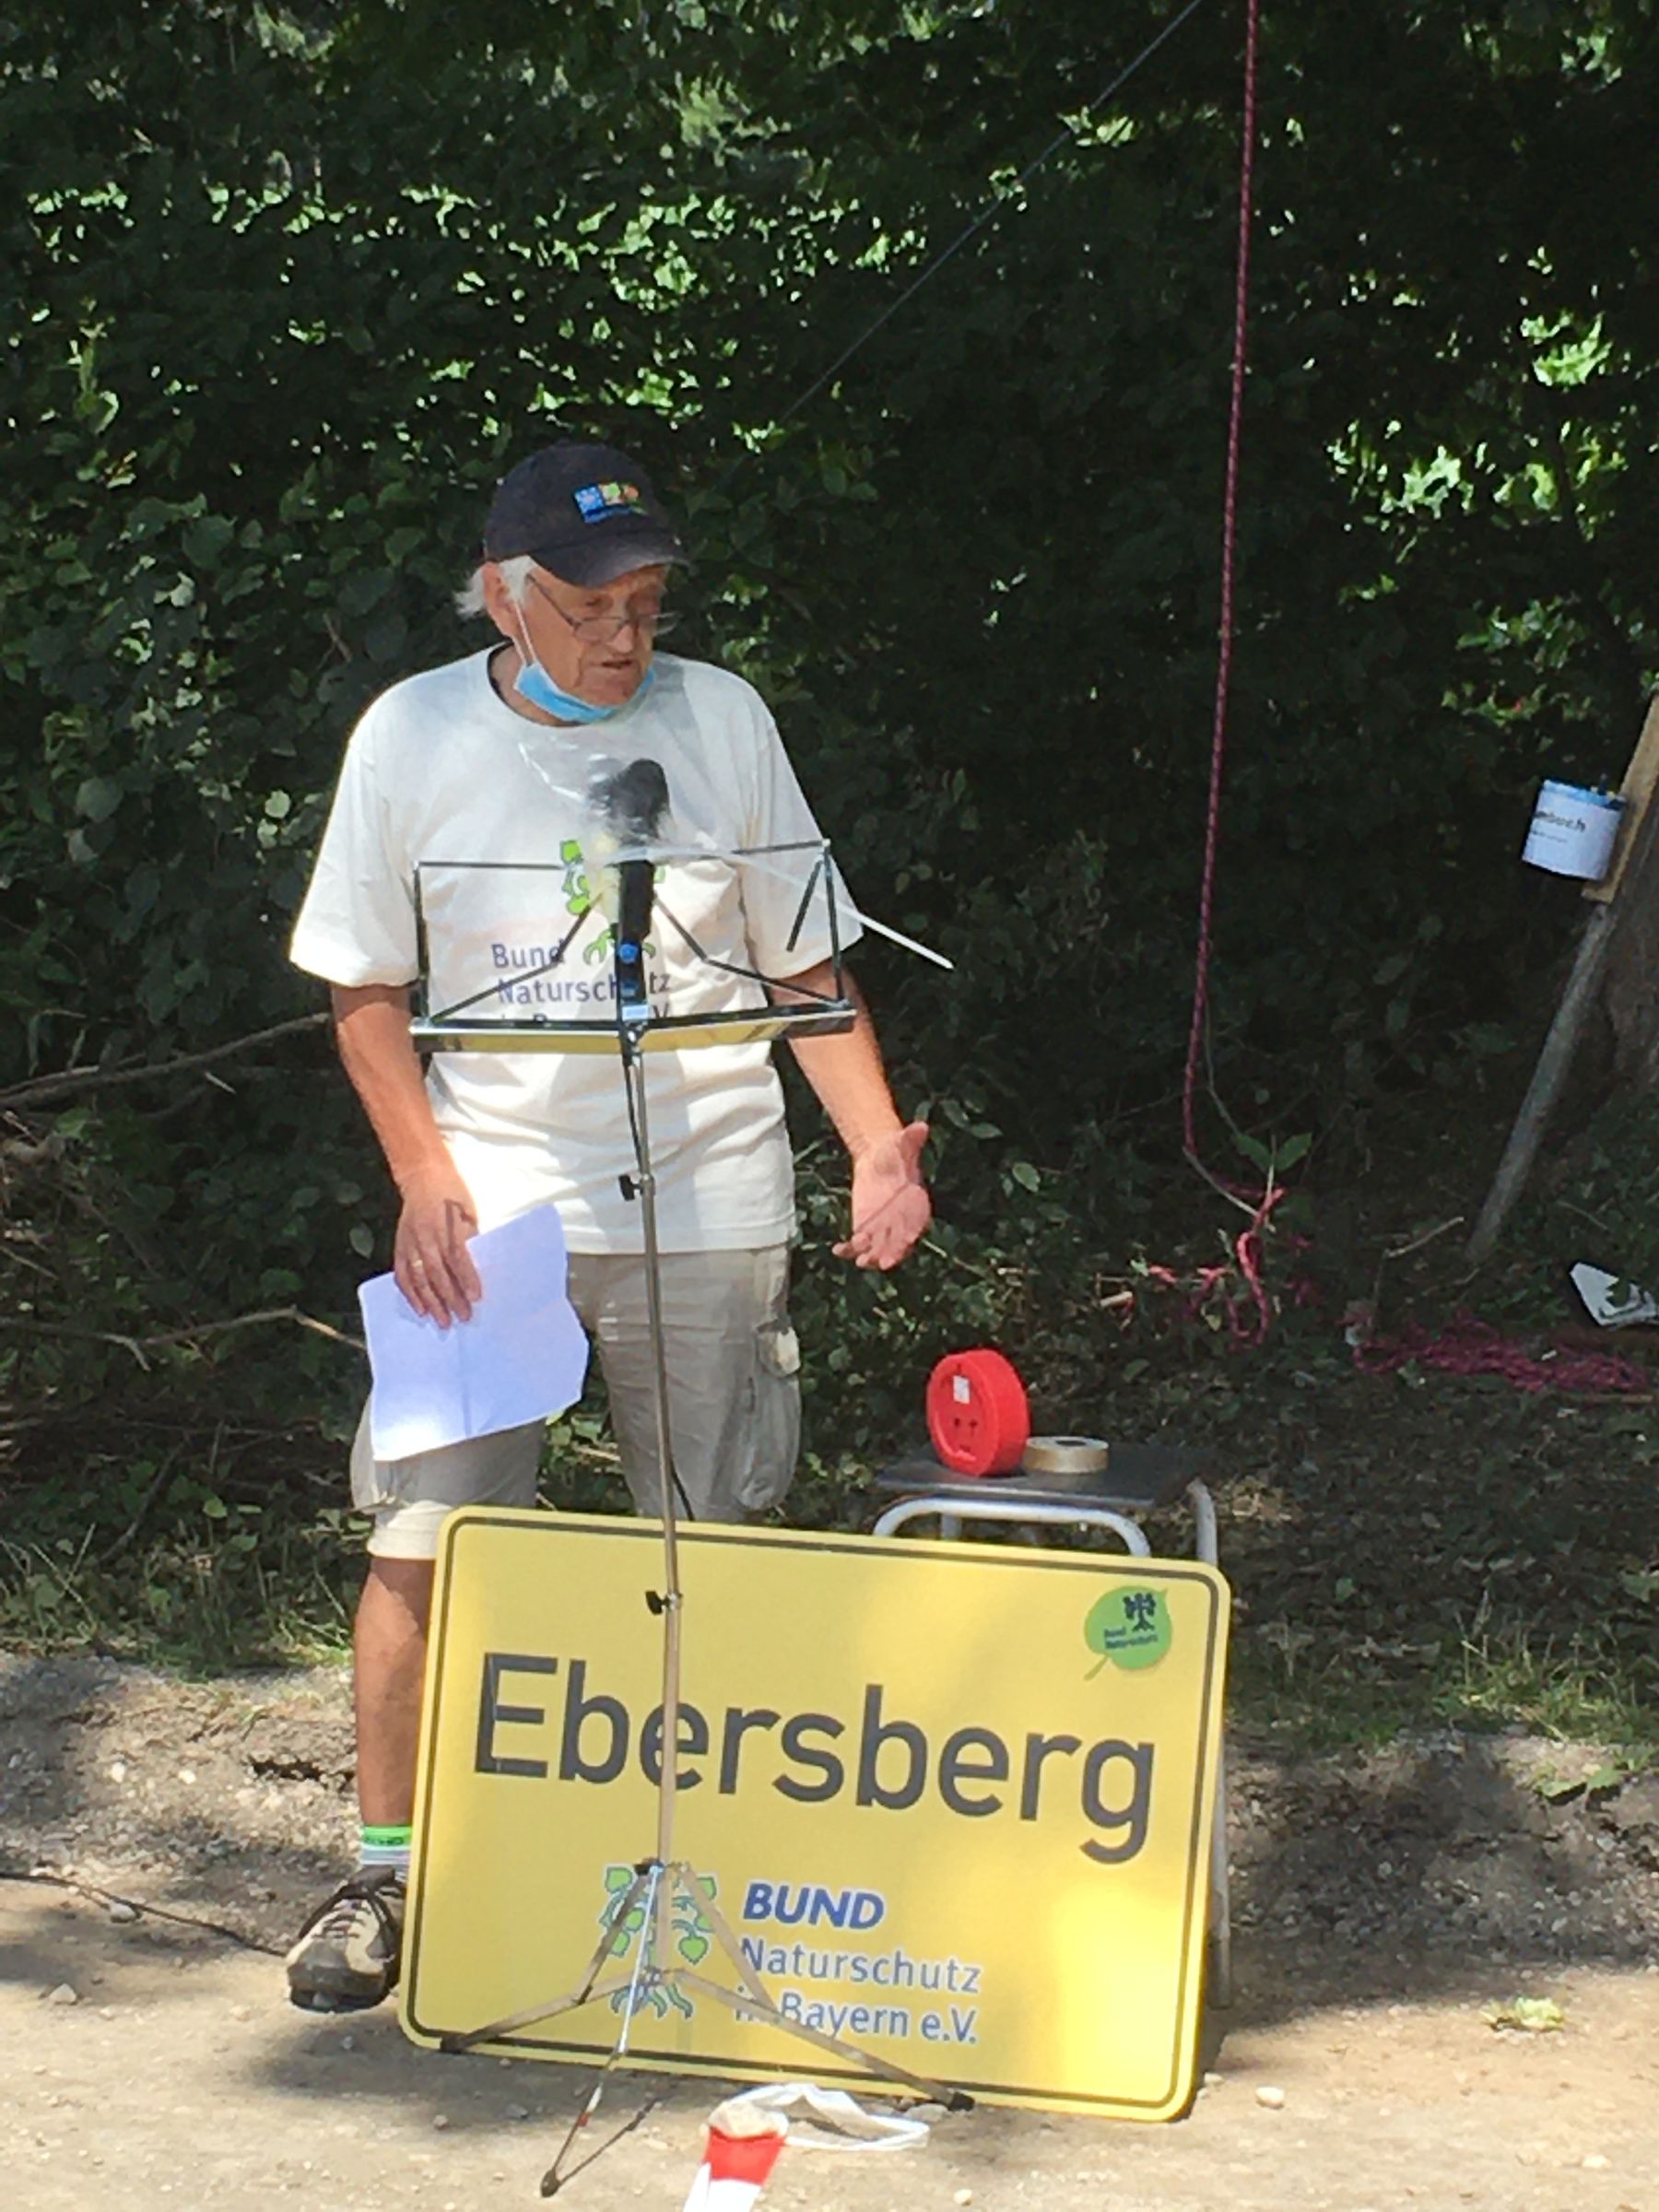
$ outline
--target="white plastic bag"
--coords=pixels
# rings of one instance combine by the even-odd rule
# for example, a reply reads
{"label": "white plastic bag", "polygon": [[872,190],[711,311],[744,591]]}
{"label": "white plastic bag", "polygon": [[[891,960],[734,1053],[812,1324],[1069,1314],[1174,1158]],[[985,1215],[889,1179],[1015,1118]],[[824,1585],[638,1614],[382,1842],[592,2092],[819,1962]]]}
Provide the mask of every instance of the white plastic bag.
{"label": "white plastic bag", "polygon": [[721,2114],[750,2110],[784,2115],[803,2106],[802,2119],[817,2124],[817,2132],[804,2132],[797,2126],[788,2128],[788,2138],[793,2147],[803,2150],[859,2151],[890,2151],[923,2147],[930,2133],[929,2124],[916,2117],[881,2114],[866,2111],[848,2093],[799,2081],[763,2085],[740,2093],[723,2103],[711,2124],[721,2124]]}

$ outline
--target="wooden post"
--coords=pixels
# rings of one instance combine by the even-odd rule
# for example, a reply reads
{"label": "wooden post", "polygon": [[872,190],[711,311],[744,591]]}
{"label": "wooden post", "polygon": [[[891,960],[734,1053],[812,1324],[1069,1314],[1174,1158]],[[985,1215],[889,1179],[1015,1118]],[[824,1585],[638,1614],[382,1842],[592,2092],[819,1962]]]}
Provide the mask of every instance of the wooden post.
{"label": "wooden post", "polygon": [[1659,781],[1659,696],[1654,696],[1620,788],[1625,804],[1615,850],[1606,877],[1584,889],[1583,897],[1592,903],[1573,966],[1496,1173],[1465,1251],[1471,1265],[1478,1265],[1489,1254],[1524,1188],[1601,982],[1619,914],[1618,896],[1640,845],[1645,852],[1652,804]]}
{"label": "wooden post", "polygon": [[1469,1262],[1477,1265],[1488,1256],[1526,1181],[1602,978],[1617,917],[1615,904],[1598,904],[1588,917],[1571,971],[1491,1186],[1466,1249]]}
{"label": "wooden post", "polygon": [[1584,888],[1583,896],[1588,900],[1606,905],[1613,903],[1627,876],[1641,829],[1659,783],[1659,693],[1650,703],[1644,724],[1620,787],[1624,806],[1613,855],[1605,877]]}

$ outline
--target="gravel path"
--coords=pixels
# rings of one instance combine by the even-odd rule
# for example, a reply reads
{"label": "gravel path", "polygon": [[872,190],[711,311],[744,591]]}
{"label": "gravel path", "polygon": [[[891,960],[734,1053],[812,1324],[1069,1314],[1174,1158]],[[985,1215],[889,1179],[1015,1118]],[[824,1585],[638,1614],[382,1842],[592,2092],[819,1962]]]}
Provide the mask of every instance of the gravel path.
{"label": "gravel path", "polygon": [[[1594,1747],[1446,1736],[1406,1741],[1359,1759],[1286,1762],[1247,1749],[1235,1759],[1240,2005],[1210,2021],[1207,2083],[1190,2119],[1153,2129],[987,2110],[941,2123],[924,2151],[887,2158],[785,2156],[763,2201],[828,2212],[1029,2205],[1052,2212],[1653,2212],[1659,2194],[1659,1780],[1583,1786],[1601,1766]],[[560,2065],[435,2058],[406,2044],[388,2011],[340,2023],[288,2008],[276,1960],[207,1932],[90,1899],[71,1881],[228,1924],[279,1947],[311,1892],[333,1877],[350,1830],[350,1737],[345,1677],[334,1671],[190,1684],[101,1662],[0,1660],[0,2143],[9,2206],[38,2212],[113,2199],[127,2212],[199,2206],[233,2212],[293,2195],[325,2207],[528,2206],[586,2076]],[[629,2076],[612,2087],[594,2139],[635,2124],[568,2192],[571,2207],[682,2204],[713,2088]],[[1554,1998],[1566,2025],[1537,2036],[1493,2030],[1481,2008],[1520,1993]]]}

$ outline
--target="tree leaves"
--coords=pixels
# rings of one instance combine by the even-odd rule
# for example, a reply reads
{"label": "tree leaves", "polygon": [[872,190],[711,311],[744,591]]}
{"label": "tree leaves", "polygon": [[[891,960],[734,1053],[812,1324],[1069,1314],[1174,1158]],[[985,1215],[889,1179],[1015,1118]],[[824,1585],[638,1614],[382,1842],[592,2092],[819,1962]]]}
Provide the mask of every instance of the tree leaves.
{"label": "tree leaves", "polygon": [[[521,0],[455,36],[444,8],[73,0],[18,19],[0,55],[0,163],[15,210],[1,309],[9,436],[0,658],[8,689],[0,816],[0,924],[74,980],[9,984],[9,1054],[184,1046],[309,1004],[280,949],[351,718],[383,684],[465,647],[447,603],[501,466],[559,427],[634,442],[692,519],[691,645],[761,683],[862,896],[959,957],[948,993],[870,952],[889,1031],[930,1088],[973,1088],[1007,1146],[982,1176],[988,1206],[1061,1204],[1060,1170],[1120,1107],[1165,1100],[1183,1047],[1209,731],[1237,138],[1235,55],[1184,34],[801,407],[800,396],[1121,63],[1140,25],[1081,0],[892,11],[853,0],[651,8],[598,0],[579,29]],[[1277,1112],[1273,1088],[1423,1074],[1508,1015],[1515,978],[1554,950],[1562,915],[1522,879],[1513,855],[1536,774],[1616,771],[1653,654],[1648,539],[1659,481],[1653,167],[1642,157],[1657,65],[1636,0],[1465,20],[1454,11],[1281,8],[1268,38],[1232,735],[1224,802],[1214,1048],[1220,1091],[1239,1053],[1270,1072],[1253,1145],[1283,1173],[1312,1132]]]}

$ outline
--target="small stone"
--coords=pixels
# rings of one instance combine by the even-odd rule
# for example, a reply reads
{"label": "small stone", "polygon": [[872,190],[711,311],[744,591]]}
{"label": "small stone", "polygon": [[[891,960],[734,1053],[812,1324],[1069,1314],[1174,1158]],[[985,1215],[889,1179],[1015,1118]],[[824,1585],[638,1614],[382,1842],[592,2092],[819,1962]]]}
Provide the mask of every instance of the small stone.
{"label": "small stone", "polygon": [[1286,2101],[1286,2093],[1282,2087],[1272,2085],[1264,2085],[1256,2088],[1255,2100],[1259,2105],[1271,2110],[1282,2109]]}
{"label": "small stone", "polygon": [[1213,2088],[1221,2086],[1223,2077],[1219,2072],[1214,2071],[1206,2071],[1203,2077],[1203,2087],[1206,2088]]}
{"label": "small stone", "polygon": [[79,2002],[77,1992],[66,1982],[53,1988],[48,1994],[46,2001],[53,2005],[71,2006]]}
{"label": "small stone", "polygon": [[113,1783],[122,1783],[126,1780],[128,1771],[124,1762],[118,1759],[112,1762],[108,1770],[109,1777]]}
{"label": "small stone", "polygon": [[230,2008],[230,2017],[233,2020],[241,2021],[247,2021],[252,2018],[251,2008],[244,2004],[237,2004]]}
{"label": "small stone", "polygon": [[431,2124],[434,2129],[439,2131],[447,2130],[450,2125],[450,2121],[447,2115],[438,2114],[433,2117]]}
{"label": "small stone", "polygon": [[340,2047],[342,2051],[349,2053],[356,2049],[356,2038],[350,2034],[345,2034],[340,2039]]}
{"label": "small stone", "polygon": [[136,1908],[125,1900],[117,1900],[110,1904],[107,1916],[111,1922],[120,1924],[131,1924],[140,1918]]}
{"label": "small stone", "polygon": [[1582,2161],[1583,2168],[1589,2171],[1606,2171],[1610,2167],[1611,2161],[1606,2155],[1598,2153],[1591,2153],[1584,2156]]}
{"label": "small stone", "polygon": [[185,1766],[178,1771],[178,1779],[180,1783],[188,1786],[195,1783],[197,1777],[194,1770]]}
{"label": "small stone", "polygon": [[110,2006],[104,2006],[100,2008],[100,2018],[105,2020],[113,2020],[118,2017],[116,2008]]}
{"label": "small stone", "polygon": [[971,2203],[973,2194],[971,2189],[964,2187],[957,2190],[953,2195],[953,2203],[959,2206],[966,2206]]}
{"label": "small stone", "polygon": [[530,2116],[529,2109],[522,2104],[513,2103],[505,2108],[505,2117],[512,2122],[522,2122],[527,2120]]}

